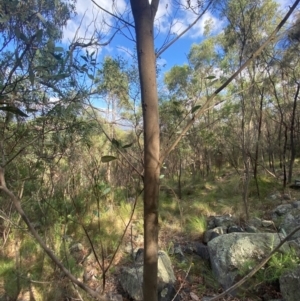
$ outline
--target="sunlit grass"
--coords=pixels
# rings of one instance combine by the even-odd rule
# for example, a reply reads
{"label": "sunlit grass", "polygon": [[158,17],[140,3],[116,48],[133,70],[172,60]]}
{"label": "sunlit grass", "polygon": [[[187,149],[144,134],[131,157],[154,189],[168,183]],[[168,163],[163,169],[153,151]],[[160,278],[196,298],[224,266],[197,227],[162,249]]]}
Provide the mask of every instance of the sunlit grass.
{"label": "sunlit grass", "polygon": [[198,216],[194,216],[187,219],[186,226],[186,232],[192,237],[201,237],[206,230],[207,228],[207,223],[206,216],[202,216],[204,215],[197,217]]}

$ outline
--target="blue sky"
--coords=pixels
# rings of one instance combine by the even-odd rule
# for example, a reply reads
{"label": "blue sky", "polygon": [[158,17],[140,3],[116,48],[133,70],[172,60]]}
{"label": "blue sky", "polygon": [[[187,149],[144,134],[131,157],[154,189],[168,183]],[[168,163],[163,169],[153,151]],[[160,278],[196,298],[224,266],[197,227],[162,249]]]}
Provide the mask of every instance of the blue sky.
{"label": "blue sky", "polygon": [[[77,32],[77,38],[88,38],[93,36],[95,31],[100,31],[105,37],[103,41],[108,40],[114,31],[111,27],[115,20],[110,16],[102,11],[93,4],[91,0],[77,0],[77,15],[76,19],[69,21],[68,25],[64,32],[64,42],[68,44],[74,37],[74,33]],[[210,13],[206,13],[192,29],[167,50],[163,54],[158,60],[158,65],[165,66],[164,70],[170,69],[173,65],[178,64],[180,65],[187,62],[187,55],[193,43],[199,43],[203,38],[204,23],[210,20],[214,23],[213,35],[222,30],[222,23],[218,20]],[[160,48],[163,44],[170,31],[173,37],[187,27],[196,17],[191,11],[179,10],[173,5],[173,1],[167,0],[161,0],[156,17],[155,24],[156,31],[160,33],[156,35],[155,43],[156,48]],[[117,34],[110,45],[99,49],[100,58],[108,55],[113,57],[120,55],[129,60],[131,59],[130,55],[134,50],[134,43],[122,35]],[[96,0],[96,2],[107,10],[116,13],[116,10],[120,12],[125,12],[126,19],[126,14],[130,9],[128,1],[122,0],[115,0],[116,7],[111,6],[112,1],[104,0]],[[124,33],[129,36],[128,29],[123,29]],[[179,0],[184,4],[187,0]],[[131,32],[134,36],[134,32],[131,28]],[[173,26],[170,28],[170,23]],[[191,1],[196,3],[198,1]]]}
{"label": "blue sky", "polygon": [[[115,20],[113,17],[102,11],[90,0],[77,0],[76,7],[77,13],[77,17],[68,22],[68,26],[64,31],[64,43],[68,44],[71,40],[89,38],[95,36],[95,32],[100,32],[103,37],[103,42],[107,41],[115,31],[112,28]],[[174,36],[178,34],[190,24],[196,17],[192,10],[180,9],[186,5],[187,0],[161,0],[156,17],[155,23],[156,31],[159,32],[155,40],[156,48],[160,48],[170,31]],[[213,30],[212,34],[217,34],[222,30],[224,23],[209,12],[207,12],[190,31],[181,38],[166,51],[165,51],[157,63],[165,68],[161,70],[169,70],[174,64],[181,65],[187,62],[187,55],[192,44],[201,42],[203,38],[204,27],[207,21],[213,22]],[[134,43],[118,33],[108,46],[98,48],[99,60],[106,56],[110,56],[114,57],[119,55],[129,60],[131,59],[130,55],[134,50]],[[113,1],[105,0],[95,0],[99,5],[112,13],[122,15],[128,22],[130,19],[130,8],[128,0],[117,0]],[[277,0],[282,11],[286,12],[293,1],[291,0]],[[197,0],[190,0],[192,6],[197,4]],[[123,31],[126,35],[130,35],[128,31],[125,27]],[[134,35],[133,29],[131,32]]]}
{"label": "blue sky", "polygon": [[[77,13],[77,17],[69,21],[64,33],[63,43],[67,46],[73,40],[87,41],[92,37],[96,38],[96,33],[100,33],[101,37],[100,43],[108,41],[114,32],[115,18],[99,9],[91,0],[77,0],[76,7]],[[188,62],[187,56],[193,43],[199,43],[206,38],[204,35],[204,29],[206,22],[212,22],[212,35],[216,35],[222,31],[225,25],[224,21],[219,19],[209,11],[198,22],[195,26],[163,53],[157,62],[161,67],[161,72],[160,82],[164,72],[169,70],[175,65],[182,65]],[[188,0],[160,0],[160,4],[156,15],[155,24],[155,29],[157,33],[155,41],[155,46],[157,50],[162,46],[169,33],[172,33],[174,37],[179,34],[189,25],[195,20],[196,16],[191,10],[183,9]],[[109,56],[114,57],[121,56],[130,62],[132,58],[131,55],[135,50],[135,43],[121,34],[117,34],[109,45],[104,47],[98,47],[96,50],[98,61],[101,63],[105,56]],[[129,0],[116,0],[112,1],[106,0],[93,0],[106,10],[119,15],[127,21],[132,23]],[[102,110],[108,110],[106,114],[110,115],[106,100],[97,97],[96,99],[91,99],[92,103]],[[276,0],[279,4],[279,8],[284,15],[293,3],[293,0]],[[136,36],[132,27],[129,32],[127,27],[121,30],[128,36]],[[190,0],[191,6],[197,5],[198,0]],[[96,49],[90,49],[91,52]]]}

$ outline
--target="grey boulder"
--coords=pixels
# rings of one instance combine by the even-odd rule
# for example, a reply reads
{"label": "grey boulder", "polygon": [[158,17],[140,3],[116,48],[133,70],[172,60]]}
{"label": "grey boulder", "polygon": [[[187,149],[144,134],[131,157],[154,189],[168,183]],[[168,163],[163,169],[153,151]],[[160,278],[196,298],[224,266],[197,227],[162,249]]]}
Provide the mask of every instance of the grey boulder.
{"label": "grey boulder", "polygon": [[[159,251],[158,256],[158,301],[170,301],[174,296],[176,292],[173,286],[176,280],[170,259],[167,254],[163,251]],[[142,284],[143,286],[143,262],[138,262],[134,263],[133,267],[124,267],[120,276],[120,281],[121,285],[125,292],[133,299],[138,301],[143,299]]]}
{"label": "grey boulder", "polygon": [[[224,289],[228,289],[230,287],[241,277],[240,270],[245,267],[245,264],[251,260],[254,264],[259,262],[273,250],[280,242],[283,237],[278,234],[272,233],[230,233],[215,238],[208,243],[208,247],[213,274],[215,275],[216,279]],[[284,246],[280,249],[283,250]]]}

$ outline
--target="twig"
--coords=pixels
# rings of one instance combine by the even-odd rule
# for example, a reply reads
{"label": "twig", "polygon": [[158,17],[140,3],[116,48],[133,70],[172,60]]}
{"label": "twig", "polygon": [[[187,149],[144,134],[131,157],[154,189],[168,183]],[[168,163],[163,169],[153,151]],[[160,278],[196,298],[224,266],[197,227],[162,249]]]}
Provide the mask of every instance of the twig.
{"label": "twig", "polygon": [[177,296],[183,287],[183,285],[184,285],[189,274],[191,268],[193,264],[194,263],[191,263],[188,269],[184,279],[180,285],[180,286],[175,295],[171,301],[174,301]]}
{"label": "twig", "polygon": [[93,0],[91,1],[99,8],[108,14],[122,22],[127,25],[133,28],[134,28],[136,27],[123,19],[112,13],[105,9]]}
{"label": "twig", "polygon": [[179,39],[194,26],[207,11],[211,5],[213,1],[210,1],[209,3],[202,13],[186,28],[172,40],[166,45],[161,48],[156,54],[156,56],[157,58],[172,45]]}

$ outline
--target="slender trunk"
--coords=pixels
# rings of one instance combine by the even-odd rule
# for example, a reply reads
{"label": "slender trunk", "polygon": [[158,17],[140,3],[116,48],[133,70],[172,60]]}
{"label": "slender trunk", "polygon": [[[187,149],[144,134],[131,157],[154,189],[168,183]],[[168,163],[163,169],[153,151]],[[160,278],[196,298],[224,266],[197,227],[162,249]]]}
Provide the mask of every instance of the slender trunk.
{"label": "slender trunk", "polygon": [[[178,178],[178,196],[181,201],[182,197],[182,193],[181,184],[182,166],[182,163],[181,154],[179,150],[179,163]],[[194,172],[193,173],[194,175]]]}
{"label": "slender trunk", "polygon": [[285,124],[284,137],[284,142],[282,158],[283,164],[283,191],[286,187],[287,181],[286,164],[286,156],[287,150],[288,134],[288,129],[286,125]]}
{"label": "slender trunk", "polygon": [[268,147],[267,145],[268,161],[270,170],[274,173],[275,173],[274,160],[274,150],[272,146],[271,137],[271,135],[269,130],[268,123],[266,128],[267,132],[267,139]]}
{"label": "slender trunk", "polygon": [[248,222],[249,218],[249,210],[248,197],[249,191],[250,173],[250,159],[249,157],[245,159],[244,164],[244,168],[243,187],[243,201],[245,209],[246,219]]}
{"label": "slender trunk", "polygon": [[155,13],[157,12],[158,1],[152,1],[150,5],[148,0],[131,0],[131,7],[135,23],[136,41],[141,91],[144,127],[144,264],[143,291],[144,301],[157,301],[157,273],[158,269],[157,265],[158,259],[158,206],[159,184],[160,165],[159,160],[159,123],[158,102],[156,78],[156,60],[154,48],[153,27]]}
{"label": "slender trunk", "polygon": [[254,164],[254,177],[256,185],[258,197],[260,197],[259,185],[258,183],[257,172],[258,164],[259,150],[261,134],[262,123],[263,107],[264,87],[261,92],[260,106],[259,110],[258,131],[258,135],[256,143],[255,157]]}
{"label": "slender trunk", "polygon": [[243,189],[242,196],[245,209],[246,219],[247,220],[249,220],[249,216],[248,207],[249,209],[248,201],[248,197],[249,179],[250,159],[248,146],[248,142],[246,137],[247,135],[245,126],[246,118],[246,107],[244,97],[242,94],[242,99],[241,103],[242,109],[242,117],[241,124],[242,136],[242,152],[244,169],[243,178]]}
{"label": "slender trunk", "polygon": [[293,167],[296,155],[296,150],[294,138],[295,136],[295,117],[296,113],[297,101],[299,93],[300,88],[300,84],[297,84],[297,88],[296,93],[294,99],[292,115],[291,120],[290,138],[291,152],[288,177],[287,183],[291,183],[293,170]]}

